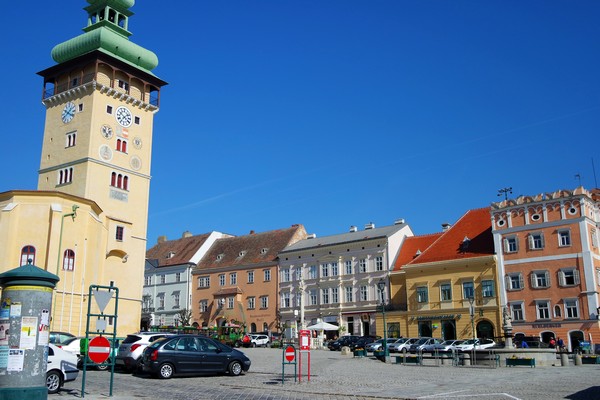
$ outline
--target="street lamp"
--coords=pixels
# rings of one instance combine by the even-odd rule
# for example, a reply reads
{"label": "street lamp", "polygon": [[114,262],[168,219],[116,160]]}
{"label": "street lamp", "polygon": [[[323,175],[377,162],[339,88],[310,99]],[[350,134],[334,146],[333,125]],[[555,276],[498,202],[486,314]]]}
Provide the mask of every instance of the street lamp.
{"label": "street lamp", "polygon": [[472,296],[468,298],[470,306],[470,315],[472,331],[473,343],[474,349],[476,349],[476,341],[474,325],[475,310],[474,303],[474,297]]}
{"label": "street lamp", "polygon": [[385,316],[385,307],[384,292],[386,285],[386,284],[383,278],[381,278],[377,285],[381,295],[382,314],[383,320],[384,342],[383,341],[384,352],[384,356],[387,361],[388,352],[387,341],[387,330]]}

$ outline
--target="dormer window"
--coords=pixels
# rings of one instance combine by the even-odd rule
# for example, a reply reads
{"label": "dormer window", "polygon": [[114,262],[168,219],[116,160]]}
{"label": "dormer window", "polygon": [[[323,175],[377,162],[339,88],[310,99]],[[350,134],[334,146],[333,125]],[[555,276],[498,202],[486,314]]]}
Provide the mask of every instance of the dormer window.
{"label": "dormer window", "polygon": [[166,257],[168,259],[173,258],[175,254],[175,252],[171,251],[169,252],[168,253]]}
{"label": "dormer window", "polygon": [[267,253],[268,252],[268,248],[263,248],[260,250],[260,254],[263,255]]}
{"label": "dormer window", "polygon": [[461,243],[460,247],[462,252],[466,252],[469,247],[471,241],[466,235]]}
{"label": "dormer window", "polygon": [[240,251],[238,255],[239,258],[243,257],[246,253],[247,252],[245,249],[244,251]]}
{"label": "dormer window", "polygon": [[217,255],[216,260],[217,261],[219,261],[223,259],[224,255],[222,252],[221,254]]}

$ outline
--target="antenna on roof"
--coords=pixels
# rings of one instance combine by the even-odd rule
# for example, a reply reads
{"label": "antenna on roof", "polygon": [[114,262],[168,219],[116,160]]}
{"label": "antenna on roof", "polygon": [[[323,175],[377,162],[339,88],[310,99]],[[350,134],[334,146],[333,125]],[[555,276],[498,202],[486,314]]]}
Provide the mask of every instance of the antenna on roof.
{"label": "antenna on roof", "polygon": [[581,186],[581,175],[579,174],[575,174],[575,177],[578,181],[578,187]]}
{"label": "antenna on roof", "polygon": [[505,188],[499,189],[498,192],[497,196],[501,196],[504,195],[506,201],[508,198],[508,194],[512,194],[512,187],[507,187]]}

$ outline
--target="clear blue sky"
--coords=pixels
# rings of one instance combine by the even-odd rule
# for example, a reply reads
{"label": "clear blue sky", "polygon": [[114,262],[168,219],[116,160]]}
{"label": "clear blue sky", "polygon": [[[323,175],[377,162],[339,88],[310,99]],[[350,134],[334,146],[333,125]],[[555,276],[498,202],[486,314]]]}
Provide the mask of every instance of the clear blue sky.
{"label": "clear blue sky", "polygon": [[[513,187],[513,197],[574,188],[581,182],[587,189],[596,186],[591,159],[600,168],[598,149],[600,128],[600,2],[594,1],[254,0],[157,2],[138,0],[130,22],[131,40],[157,53],[160,63],[154,73],[170,83],[162,90],[161,109],[155,118],[148,242],[151,247],[160,234],[175,240],[187,229],[195,234],[216,230],[238,235],[282,228],[298,222],[319,236],[347,232],[349,225],[388,225],[403,217],[417,235],[439,231],[441,222],[455,222],[467,209],[485,207],[498,199],[498,188]],[[3,106],[0,111],[3,143],[1,190],[36,189],[45,111],[41,103],[42,79],[34,73],[55,64],[49,54],[53,46],[79,34],[86,23],[85,0],[65,0],[50,6],[42,2],[18,1],[3,9],[0,32],[3,36]]]}

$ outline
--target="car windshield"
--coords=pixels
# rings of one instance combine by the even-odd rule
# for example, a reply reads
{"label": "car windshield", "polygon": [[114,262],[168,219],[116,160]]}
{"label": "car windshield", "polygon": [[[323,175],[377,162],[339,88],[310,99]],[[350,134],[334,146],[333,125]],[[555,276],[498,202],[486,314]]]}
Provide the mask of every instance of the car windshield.
{"label": "car windshield", "polygon": [[452,340],[447,340],[441,343],[443,345],[451,345],[456,341]]}
{"label": "car windshield", "polygon": [[478,341],[477,339],[469,339],[462,343],[464,345],[471,345],[479,342]]}
{"label": "car windshield", "polygon": [[396,340],[395,344],[401,344],[405,343],[408,339],[404,338],[402,338],[397,340]]}
{"label": "car windshield", "polygon": [[430,338],[422,338],[418,340],[415,344],[419,345],[421,344],[425,344],[429,339]]}

